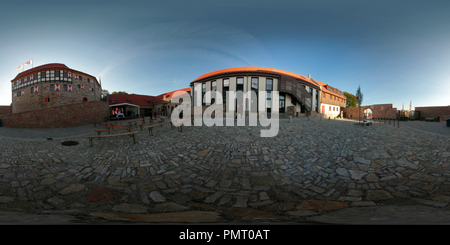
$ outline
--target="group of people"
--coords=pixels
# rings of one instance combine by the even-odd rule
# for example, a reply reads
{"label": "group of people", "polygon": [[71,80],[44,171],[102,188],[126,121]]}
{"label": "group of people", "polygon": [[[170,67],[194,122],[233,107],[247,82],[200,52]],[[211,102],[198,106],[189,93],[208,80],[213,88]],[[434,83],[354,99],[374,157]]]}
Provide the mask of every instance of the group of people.
{"label": "group of people", "polygon": [[[150,119],[154,119],[153,118],[154,115],[155,120],[157,115],[156,109],[153,113],[151,109],[149,115],[150,113]],[[143,113],[142,115],[142,119],[144,119],[145,115]]]}

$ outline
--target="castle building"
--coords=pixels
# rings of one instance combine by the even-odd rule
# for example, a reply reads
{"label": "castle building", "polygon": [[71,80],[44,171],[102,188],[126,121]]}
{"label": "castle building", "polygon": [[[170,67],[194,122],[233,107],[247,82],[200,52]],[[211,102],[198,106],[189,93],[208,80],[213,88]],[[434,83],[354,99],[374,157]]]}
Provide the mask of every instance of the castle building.
{"label": "castle building", "polygon": [[12,100],[12,113],[17,113],[58,106],[93,101],[100,101],[102,88],[101,85],[94,76],[83,72],[72,69],[61,63],[52,63],[35,67],[19,73],[15,78],[11,80]]}

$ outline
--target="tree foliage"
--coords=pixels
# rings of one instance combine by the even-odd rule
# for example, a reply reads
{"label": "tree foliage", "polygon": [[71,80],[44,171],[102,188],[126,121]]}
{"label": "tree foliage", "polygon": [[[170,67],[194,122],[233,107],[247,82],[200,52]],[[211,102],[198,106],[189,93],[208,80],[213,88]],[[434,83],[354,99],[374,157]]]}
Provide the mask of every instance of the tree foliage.
{"label": "tree foliage", "polygon": [[128,93],[124,91],[120,91],[116,92],[118,91],[114,91],[110,94],[128,94]]}
{"label": "tree foliage", "polygon": [[[359,109],[359,115],[361,115],[361,111],[360,113],[361,107],[360,109],[363,99],[363,93],[362,93],[359,85],[358,88],[356,92],[356,96],[355,94],[357,101],[357,102]],[[357,117],[360,118],[360,117],[361,116]]]}
{"label": "tree foliage", "polygon": [[361,91],[360,86],[359,86],[356,92],[356,96],[355,94],[357,101],[357,105],[360,107],[362,103],[363,99],[363,93]]}
{"label": "tree foliage", "polygon": [[343,93],[346,98],[346,105],[347,109],[349,107],[356,107],[357,105],[357,100],[356,96],[352,94],[347,92],[343,92]]}

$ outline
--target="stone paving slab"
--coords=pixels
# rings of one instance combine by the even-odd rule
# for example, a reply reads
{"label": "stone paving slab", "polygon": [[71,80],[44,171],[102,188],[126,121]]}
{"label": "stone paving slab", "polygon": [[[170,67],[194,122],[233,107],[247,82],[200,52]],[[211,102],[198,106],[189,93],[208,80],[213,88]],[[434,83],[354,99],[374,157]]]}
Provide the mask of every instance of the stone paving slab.
{"label": "stone paving slab", "polygon": [[[259,138],[262,127],[212,127],[200,126],[184,127],[182,133],[168,124],[154,129],[152,137],[145,130],[136,135],[136,145],[130,137],[95,139],[92,148],[80,132],[95,134],[96,127],[89,125],[71,135],[66,131],[67,135],[49,140],[32,140],[33,129],[20,136],[18,130],[4,137],[7,128],[0,131],[0,211],[4,213],[3,219],[15,223],[28,218],[19,215],[17,220],[10,219],[10,212],[28,213],[31,220],[36,214],[46,223],[60,215],[60,222],[72,222],[70,216],[78,222],[132,222],[243,223],[297,223],[302,224],[375,222],[400,223],[406,220],[419,223],[434,221],[440,224],[447,222],[450,199],[450,136],[374,122],[371,126],[362,127],[349,120],[326,120],[298,118],[292,120],[280,120],[280,130],[275,138]],[[77,145],[63,147],[62,142],[69,140],[78,141]],[[393,219],[377,218],[380,213]],[[392,215],[396,212],[403,212],[401,217]]]}

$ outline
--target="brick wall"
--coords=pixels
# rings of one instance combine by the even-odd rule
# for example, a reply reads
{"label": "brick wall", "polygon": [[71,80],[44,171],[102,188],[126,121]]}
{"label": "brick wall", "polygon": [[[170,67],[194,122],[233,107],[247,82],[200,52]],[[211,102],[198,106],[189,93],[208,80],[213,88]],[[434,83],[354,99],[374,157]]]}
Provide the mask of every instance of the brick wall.
{"label": "brick wall", "polygon": [[359,110],[359,107],[355,107],[345,108],[343,109],[344,115],[344,117],[348,118],[359,119],[357,118],[363,119],[364,117],[363,112],[367,109],[371,109],[373,118],[377,118],[396,119],[397,117],[397,108],[393,108],[393,104],[378,104],[380,105],[361,106],[361,110]]}
{"label": "brick wall", "polygon": [[72,127],[85,125],[103,121],[105,117],[109,117],[109,108],[107,102],[94,101],[90,102],[78,103],[75,104],[58,106],[31,111],[12,114],[0,116],[0,119],[3,127],[34,128],[49,128]]}
{"label": "brick wall", "polygon": [[12,109],[11,106],[0,106],[0,115],[5,115],[10,114],[12,113]]}
{"label": "brick wall", "polygon": [[434,107],[415,107],[415,111],[420,111],[420,118],[423,119],[430,117],[437,119],[439,117],[450,116],[450,106],[436,106]]}

